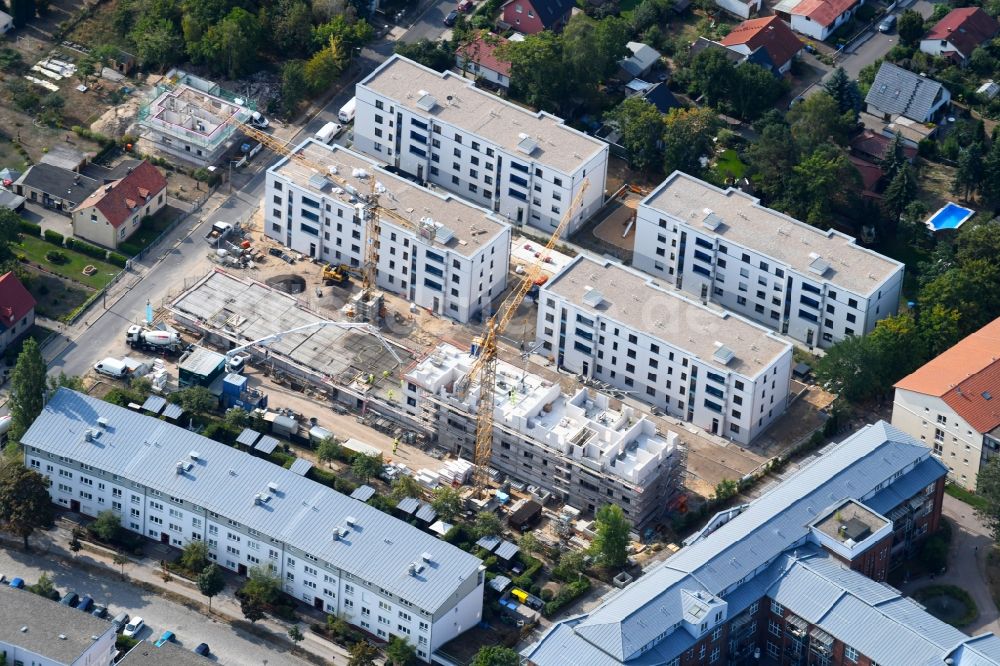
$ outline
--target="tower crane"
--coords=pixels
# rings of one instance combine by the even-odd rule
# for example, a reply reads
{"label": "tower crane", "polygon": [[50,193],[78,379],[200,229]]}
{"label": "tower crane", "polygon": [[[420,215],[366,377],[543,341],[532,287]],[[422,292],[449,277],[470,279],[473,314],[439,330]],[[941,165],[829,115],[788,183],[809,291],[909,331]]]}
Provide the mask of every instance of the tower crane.
{"label": "tower crane", "polygon": [[473,354],[477,357],[458,389],[459,397],[463,399],[472,383],[479,383],[479,398],[477,408],[474,461],[474,486],[478,495],[481,499],[487,487],[488,473],[492,452],[498,346],[499,337],[510,323],[523,300],[542,273],[542,264],[565,230],[579,205],[589,184],[589,180],[583,180],[581,187],[535,262],[529,264],[520,282],[501,304],[495,313],[486,321],[482,333],[474,341]]}
{"label": "tower crane", "polygon": [[362,271],[362,291],[364,300],[369,301],[375,290],[379,257],[379,245],[382,216],[389,218],[414,231],[419,231],[419,227],[407,217],[390,209],[380,205],[379,198],[381,186],[372,173],[370,190],[366,193],[361,192],[344,178],[330,170],[328,165],[324,165],[312,160],[274,137],[232,116],[228,122],[236,127],[243,133],[272,151],[302,165],[332,181],[348,192],[356,196],[363,202],[366,227],[366,239]]}

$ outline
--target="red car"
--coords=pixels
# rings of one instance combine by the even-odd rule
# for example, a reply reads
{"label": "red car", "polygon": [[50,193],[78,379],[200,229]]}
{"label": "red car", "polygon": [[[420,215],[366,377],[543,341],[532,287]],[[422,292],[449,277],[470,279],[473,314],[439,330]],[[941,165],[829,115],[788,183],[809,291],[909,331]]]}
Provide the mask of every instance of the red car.
{"label": "red car", "polygon": [[464,13],[468,13],[472,11],[473,7],[473,4],[472,0],[463,0],[457,4],[458,10]]}

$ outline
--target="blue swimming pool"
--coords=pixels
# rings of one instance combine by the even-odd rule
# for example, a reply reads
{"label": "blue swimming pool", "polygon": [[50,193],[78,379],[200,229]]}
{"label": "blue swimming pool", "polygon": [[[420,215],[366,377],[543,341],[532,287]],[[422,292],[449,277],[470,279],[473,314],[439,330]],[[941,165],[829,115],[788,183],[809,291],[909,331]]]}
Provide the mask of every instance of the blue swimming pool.
{"label": "blue swimming pool", "polygon": [[958,205],[954,203],[949,202],[926,221],[926,225],[933,231],[945,229],[957,229],[966,221],[974,215],[975,211]]}

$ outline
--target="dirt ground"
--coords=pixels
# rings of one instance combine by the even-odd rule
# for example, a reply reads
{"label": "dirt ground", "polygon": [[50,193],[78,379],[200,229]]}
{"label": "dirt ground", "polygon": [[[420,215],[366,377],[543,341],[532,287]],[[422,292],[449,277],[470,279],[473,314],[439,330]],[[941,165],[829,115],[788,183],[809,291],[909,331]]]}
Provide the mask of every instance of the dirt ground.
{"label": "dirt ground", "polygon": [[792,391],[802,395],[793,402],[786,412],[778,419],[760,436],[753,442],[752,450],[767,458],[782,455],[792,446],[808,436],[822,425],[826,418],[823,410],[828,408],[835,400],[835,396],[816,385],[807,386],[793,381]]}
{"label": "dirt ground", "polygon": [[635,227],[634,222],[639,201],[638,195],[631,194],[617,201],[617,205],[608,214],[593,230],[594,236],[607,243],[617,246],[630,253],[633,251],[635,239]]}
{"label": "dirt ground", "polygon": [[951,189],[955,176],[956,168],[941,164],[921,161],[918,196],[932,213],[940,208],[950,201],[955,201],[975,207],[976,202],[959,201],[959,197],[953,194]]}

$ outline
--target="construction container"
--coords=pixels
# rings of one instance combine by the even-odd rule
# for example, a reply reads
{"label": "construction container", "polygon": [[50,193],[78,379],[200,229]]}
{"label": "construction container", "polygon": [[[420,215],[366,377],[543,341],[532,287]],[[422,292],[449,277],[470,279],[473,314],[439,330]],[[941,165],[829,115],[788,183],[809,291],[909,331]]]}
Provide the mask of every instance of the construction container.
{"label": "construction container", "polygon": [[247,389],[248,383],[248,378],[244,376],[234,373],[229,373],[224,379],[222,389],[223,396],[234,396],[237,398]]}

